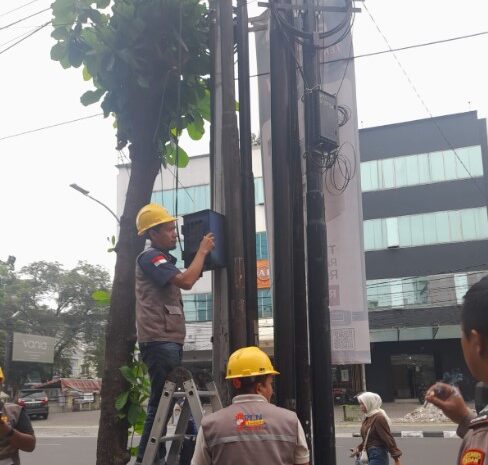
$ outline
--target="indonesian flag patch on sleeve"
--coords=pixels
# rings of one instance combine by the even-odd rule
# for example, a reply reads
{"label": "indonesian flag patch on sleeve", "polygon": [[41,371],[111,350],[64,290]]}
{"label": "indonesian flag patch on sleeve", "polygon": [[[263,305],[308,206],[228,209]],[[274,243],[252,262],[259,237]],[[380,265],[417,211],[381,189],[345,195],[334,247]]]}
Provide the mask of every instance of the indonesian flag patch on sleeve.
{"label": "indonesian flag patch on sleeve", "polygon": [[485,453],[483,450],[477,449],[467,449],[463,454],[461,458],[460,465],[484,465]]}
{"label": "indonesian flag patch on sleeve", "polygon": [[151,259],[151,261],[155,266],[159,266],[163,264],[167,263],[167,259],[162,255],[159,255]]}

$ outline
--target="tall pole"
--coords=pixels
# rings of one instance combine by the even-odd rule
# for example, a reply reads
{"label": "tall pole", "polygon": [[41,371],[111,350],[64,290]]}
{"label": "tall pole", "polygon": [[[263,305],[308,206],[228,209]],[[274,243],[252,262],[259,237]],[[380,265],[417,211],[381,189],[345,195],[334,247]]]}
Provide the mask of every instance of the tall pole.
{"label": "tall pole", "polygon": [[259,337],[258,326],[256,246],[255,206],[254,177],[252,169],[251,117],[250,89],[249,80],[249,49],[247,0],[238,0],[237,17],[237,34],[239,101],[239,126],[242,181],[242,205],[244,241],[245,283],[246,317],[246,327],[247,345],[257,345]]}
{"label": "tall pole", "polygon": [[[274,247],[272,272],[273,276],[274,348],[277,367],[281,374],[277,381],[277,401],[279,405],[289,409],[296,410],[296,380],[295,357],[294,311],[293,264],[293,193],[290,188],[291,180],[290,168],[292,156],[290,143],[298,134],[291,134],[290,81],[289,51],[277,20],[272,13],[270,25],[270,68],[271,90],[271,136],[272,158]],[[274,1],[273,9],[278,8],[280,2]]]}
{"label": "tall pole", "polygon": [[13,334],[13,330],[12,323],[7,320],[6,325],[7,329],[6,338],[5,352],[4,363],[4,387],[6,392],[9,392],[7,388],[12,386],[11,373],[12,356]]}
{"label": "tall pole", "polygon": [[336,465],[335,446],[334,409],[332,394],[332,371],[330,337],[330,324],[328,286],[327,241],[323,184],[320,155],[315,152],[316,128],[315,117],[318,110],[318,95],[314,90],[320,82],[318,60],[316,50],[317,40],[314,0],[306,0],[306,11],[304,21],[304,30],[309,33],[311,38],[303,45],[303,60],[305,80],[305,137],[306,159],[307,259],[308,302],[310,345],[313,433],[313,444],[314,464]]}

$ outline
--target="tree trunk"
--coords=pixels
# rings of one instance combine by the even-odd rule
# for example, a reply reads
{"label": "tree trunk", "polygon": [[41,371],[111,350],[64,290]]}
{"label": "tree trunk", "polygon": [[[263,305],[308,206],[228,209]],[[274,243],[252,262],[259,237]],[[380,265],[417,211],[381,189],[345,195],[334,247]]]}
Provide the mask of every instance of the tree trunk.
{"label": "tree trunk", "polygon": [[[97,447],[97,465],[124,465],[131,459],[127,449],[128,431],[128,421],[118,419],[115,407],[115,399],[122,392],[128,389],[127,383],[121,374],[119,368],[129,363],[136,339],[135,326],[135,259],[144,247],[144,239],[137,236],[135,221],[137,213],[145,204],[149,203],[155,178],[161,165],[153,143],[153,132],[149,130],[151,124],[141,125],[141,132],[137,140],[130,147],[131,171],[123,214],[121,218],[119,239],[116,247],[117,255],[109,316],[106,334],[105,366],[101,394],[101,411]],[[146,122],[151,120],[147,117]]]}

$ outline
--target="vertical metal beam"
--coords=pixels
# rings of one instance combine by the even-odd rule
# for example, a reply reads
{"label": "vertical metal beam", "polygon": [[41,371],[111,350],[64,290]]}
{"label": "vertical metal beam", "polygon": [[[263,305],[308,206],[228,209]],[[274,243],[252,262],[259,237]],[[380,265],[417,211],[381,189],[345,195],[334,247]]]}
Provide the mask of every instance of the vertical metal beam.
{"label": "vertical metal beam", "polygon": [[272,272],[273,282],[274,351],[278,369],[281,375],[277,380],[277,403],[287,409],[296,409],[295,333],[294,323],[293,250],[293,193],[291,189],[291,165],[292,155],[290,142],[298,135],[291,134],[290,81],[290,53],[277,21],[272,13],[270,25],[270,67],[271,89],[271,129],[273,196],[274,247]]}
{"label": "vertical metal beam", "polygon": [[257,284],[256,249],[255,238],[256,232],[255,213],[254,177],[252,167],[251,120],[251,110],[249,76],[249,50],[247,0],[238,0],[237,17],[238,82],[239,94],[239,126],[242,181],[242,206],[244,241],[245,275],[246,319],[246,325],[247,345],[257,345],[259,336],[258,329]]}
{"label": "vertical metal beam", "polygon": [[316,33],[316,20],[313,0],[306,0],[307,6],[304,21],[304,30],[311,34],[311,38],[303,47],[303,58],[305,81],[305,134],[307,183],[306,192],[307,226],[307,268],[311,374],[313,433],[313,445],[314,463],[332,465],[336,464],[334,416],[332,392],[332,372],[330,336],[330,323],[328,285],[327,236],[325,218],[325,207],[320,156],[314,152],[314,145],[317,136],[315,118],[318,107],[317,95],[313,90],[320,83],[318,61],[315,45],[318,40]]}

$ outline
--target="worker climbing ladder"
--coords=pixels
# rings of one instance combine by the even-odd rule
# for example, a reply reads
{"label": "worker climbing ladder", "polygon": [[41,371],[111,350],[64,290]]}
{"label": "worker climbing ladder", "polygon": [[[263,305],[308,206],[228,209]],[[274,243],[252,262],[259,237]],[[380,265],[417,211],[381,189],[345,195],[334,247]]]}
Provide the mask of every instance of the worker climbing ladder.
{"label": "worker climbing ladder", "polygon": [[[154,421],[144,455],[142,465],[153,465],[161,442],[172,442],[166,458],[166,465],[177,465],[179,462],[180,455],[185,438],[187,436],[186,432],[191,416],[197,429],[200,427],[201,421],[204,414],[201,399],[206,398],[210,400],[212,411],[216,411],[222,408],[222,404],[214,381],[206,383],[207,391],[199,391],[195,382],[189,372],[185,370],[187,374],[186,378],[183,382],[183,391],[177,391],[177,384],[169,380],[165,383]],[[171,436],[163,436],[170,414],[172,408],[176,399],[183,399],[183,405],[179,416],[177,422],[174,434]]]}

